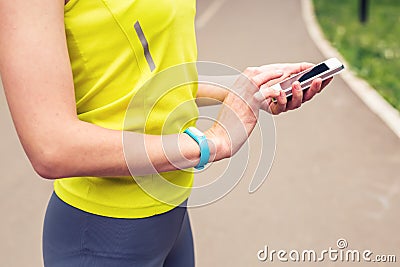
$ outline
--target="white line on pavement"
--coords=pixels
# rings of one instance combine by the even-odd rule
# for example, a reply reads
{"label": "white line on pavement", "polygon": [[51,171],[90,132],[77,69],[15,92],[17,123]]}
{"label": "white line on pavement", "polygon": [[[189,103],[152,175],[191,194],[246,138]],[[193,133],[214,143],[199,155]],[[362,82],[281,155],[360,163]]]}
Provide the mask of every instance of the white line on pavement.
{"label": "white line on pavement", "polygon": [[218,11],[226,1],[227,0],[214,0],[208,7],[201,15],[200,14],[197,20],[196,18],[196,27],[197,29],[201,29],[204,28],[209,21]]}

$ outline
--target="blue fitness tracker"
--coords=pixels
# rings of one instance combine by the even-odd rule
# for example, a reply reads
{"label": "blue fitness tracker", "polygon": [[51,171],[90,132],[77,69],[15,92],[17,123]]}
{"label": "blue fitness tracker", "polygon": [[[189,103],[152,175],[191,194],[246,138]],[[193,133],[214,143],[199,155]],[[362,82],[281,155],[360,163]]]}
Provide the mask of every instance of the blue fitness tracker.
{"label": "blue fitness tracker", "polygon": [[194,127],[189,127],[183,132],[187,134],[197,142],[200,148],[200,161],[197,166],[194,167],[199,170],[203,169],[206,164],[208,163],[210,156],[210,152],[207,139],[205,135],[201,131]]}

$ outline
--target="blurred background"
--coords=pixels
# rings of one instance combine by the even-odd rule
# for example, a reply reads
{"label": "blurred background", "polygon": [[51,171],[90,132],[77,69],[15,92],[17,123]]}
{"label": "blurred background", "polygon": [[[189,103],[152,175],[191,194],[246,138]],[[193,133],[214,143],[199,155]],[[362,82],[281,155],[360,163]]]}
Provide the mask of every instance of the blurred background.
{"label": "blurred background", "polygon": [[325,35],[351,65],[351,69],[361,77],[369,82],[389,103],[399,110],[400,108],[400,82],[396,73],[400,68],[400,2],[395,0],[383,0],[379,1],[373,0],[340,0],[336,1],[314,0],[315,12],[319,22]]}
{"label": "blurred background", "polygon": [[[247,190],[251,177],[245,177],[230,194],[213,204],[190,210],[195,242],[197,266],[280,266],[282,262],[259,262],[257,252],[267,246],[272,250],[298,250],[313,249],[317,251],[337,247],[336,243],[339,238],[347,239],[349,249],[370,250],[376,255],[396,255],[400,261],[400,238],[397,231],[400,220],[400,140],[350,89],[340,77],[336,77],[328,89],[297,111],[275,117],[277,145],[274,163],[267,180],[255,194],[249,194]],[[317,63],[325,59],[309,37],[301,12],[303,1],[293,0],[200,0],[198,4],[196,25],[200,60],[214,61],[226,64],[238,69],[271,63],[307,61]],[[367,21],[360,23],[358,0],[345,0],[339,1],[315,0],[315,10],[326,36],[351,64],[350,68],[369,81],[395,107],[399,107],[399,82],[396,76],[399,65],[399,41],[400,2],[393,0],[369,0]],[[52,189],[51,182],[42,179],[35,174],[24,154],[11,121],[3,90],[0,90],[1,156],[0,164],[2,184],[0,188],[0,236],[1,266],[42,266],[41,251],[41,232],[45,208]],[[354,264],[326,261],[314,264],[321,266],[347,266]],[[371,266],[397,266],[393,263],[371,263]]]}

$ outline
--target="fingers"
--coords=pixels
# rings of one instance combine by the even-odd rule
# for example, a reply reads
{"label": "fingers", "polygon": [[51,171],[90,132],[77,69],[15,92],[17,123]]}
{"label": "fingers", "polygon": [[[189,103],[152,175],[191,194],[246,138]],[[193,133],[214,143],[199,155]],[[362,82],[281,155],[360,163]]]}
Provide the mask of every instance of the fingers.
{"label": "fingers", "polygon": [[[299,81],[292,84],[292,100],[287,101],[286,95],[283,91],[272,93],[274,91],[268,87],[289,76],[306,70],[312,68],[316,64],[305,62],[301,63],[289,64],[281,64],[267,65],[251,69],[247,74],[259,89],[260,88],[259,92],[255,92],[257,101],[261,102],[260,108],[275,115],[285,111],[299,108],[303,103],[312,99],[316,94],[320,92],[331,82],[332,78],[323,81],[320,78],[313,80],[309,89],[305,91],[302,90]],[[273,103],[272,98],[275,98],[277,101]]]}
{"label": "fingers", "polygon": [[[268,87],[264,87],[266,88],[261,88],[258,95],[258,100],[261,100],[261,104],[260,109],[272,114],[277,114],[281,113],[285,108],[286,110],[286,94],[280,89],[276,89]],[[272,99],[276,99],[278,101],[274,103],[273,103]]]}
{"label": "fingers", "polygon": [[321,92],[333,79],[333,77],[323,81],[320,78],[313,81],[311,86],[309,90],[306,91],[303,98],[303,102],[305,102],[311,100],[315,95],[316,94]]}
{"label": "fingers", "polygon": [[273,103],[270,104],[269,108],[271,113],[275,115],[277,115],[285,111],[286,111],[287,100],[285,92],[281,91],[280,90],[279,96],[276,97],[277,102]]}
{"label": "fingers", "polygon": [[266,87],[268,88],[260,88],[260,90],[254,95],[257,100],[261,102],[261,105],[263,105],[266,100],[274,98],[276,98],[281,95],[280,94],[282,90],[275,90],[272,88]]}
{"label": "fingers", "polygon": [[288,101],[286,110],[292,110],[300,107],[303,101],[303,91],[299,82],[297,81],[292,84],[292,97],[291,101]]}
{"label": "fingers", "polygon": [[322,79],[318,78],[314,80],[313,80],[311,85],[309,89],[304,92],[303,102],[305,102],[311,100],[315,95],[316,94],[322,90]]}

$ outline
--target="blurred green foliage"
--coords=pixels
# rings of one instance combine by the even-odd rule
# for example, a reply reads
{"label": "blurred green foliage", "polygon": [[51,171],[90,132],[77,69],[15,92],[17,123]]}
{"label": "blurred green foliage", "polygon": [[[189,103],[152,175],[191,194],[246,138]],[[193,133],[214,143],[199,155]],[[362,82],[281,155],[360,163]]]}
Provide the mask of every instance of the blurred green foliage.
{"label": "blurred green foliage", "polygon": [[317,18],[327,38],[339,51],[351,66],[350,67],[361,77],[367,81],[390,103],[400,111],[400,0],[369,0],[369,7],[368,22],[364,24],[359,23],[359,0],[313,0]]}

